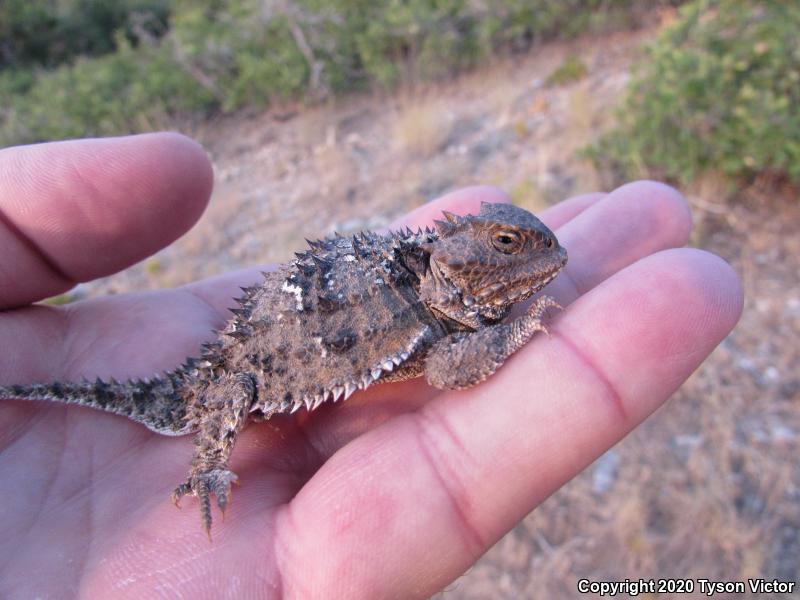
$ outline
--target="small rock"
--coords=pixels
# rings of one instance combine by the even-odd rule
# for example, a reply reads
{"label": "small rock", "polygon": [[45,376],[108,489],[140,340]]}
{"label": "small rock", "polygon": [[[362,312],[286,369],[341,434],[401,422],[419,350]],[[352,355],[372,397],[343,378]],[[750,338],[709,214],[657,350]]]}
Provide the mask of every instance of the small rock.
{"label": "small rock", "polygon": [[619,464],[619,456],[615,450],[609,450],[595,461],[594,465],[592,483],[592,488],[595,493],[601,494],[607,492],[616,481]]}

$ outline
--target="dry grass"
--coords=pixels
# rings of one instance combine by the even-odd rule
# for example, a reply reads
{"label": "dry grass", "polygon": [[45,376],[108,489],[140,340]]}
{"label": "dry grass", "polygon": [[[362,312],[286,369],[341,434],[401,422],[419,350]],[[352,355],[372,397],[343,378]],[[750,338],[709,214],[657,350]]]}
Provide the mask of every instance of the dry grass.
{"label": "dry grass", "polygon": [[344,195],[349,187],[358,183],[359,176],[357,166],[347,149],[332,141],[318,146],[314,149],[312,162],[316,178],[319,182],[319,194],[324,198],[339,198]]}
{"label": "dry grass", "polygon": [[565,85],[573,83],[585,78],[588,72],[588,68],[579,56],[573,54],[566,57],[562,63],[547,76],[546,81],[549,85]]}
{"label": "dry grass", "polygon": [[449,137],[450,127],[452,123],[452,114],[447,108],[443,99],[423,93],[418,95],[408,95],[399,102],[391,117],[391,139],[397,152],[413,158],[426,158],[442,150]]}

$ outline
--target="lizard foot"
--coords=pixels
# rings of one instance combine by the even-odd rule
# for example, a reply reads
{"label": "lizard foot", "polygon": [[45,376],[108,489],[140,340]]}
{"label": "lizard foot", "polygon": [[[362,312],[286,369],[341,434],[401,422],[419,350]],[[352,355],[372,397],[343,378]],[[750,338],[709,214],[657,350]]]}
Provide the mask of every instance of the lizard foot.
{"label": "lizard foot", "polygon": [[548,309],[553,308],[563,311],[563,307],[553,298],[549,296],[541,296],[533,302],[522,319],[518,323],[520,330],[526,331],[522,335],[528,338],[536,331],[539,331],[550,337],[550,330],[542,323],[542,319]]}
{"label": "lizard foot", "polygon": [[211,493],[216,497],[217,504],[224,517],[224,513],[230,499],[231,483],[238,483],[238,476],[228,469],[211,469],[203,472],[192,473],[186,482],[178,486],[172,494],[172,502],[180,508],[180,500],[184,495],[191,494],[197,497],[200,503],[202,521],[205,530],[209,537],[212,520],[211,513]]}
{"label": "lizard foot", "polygon": [[549,308],[555,308],[561,311],[563,308],[555,299],[549,296],[541,296],[532,303],[527,312],[527,315],[536,319],[541,319],[541,318]]}

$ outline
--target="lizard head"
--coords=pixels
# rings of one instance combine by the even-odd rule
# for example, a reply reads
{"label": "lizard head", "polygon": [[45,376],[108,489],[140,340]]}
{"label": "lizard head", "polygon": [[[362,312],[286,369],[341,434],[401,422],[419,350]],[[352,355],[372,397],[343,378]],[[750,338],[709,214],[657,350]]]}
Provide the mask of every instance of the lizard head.
{"label": "lizard head", "polygon": [[567,251],[560,246],[553,232],[527,210],[508,204],[483,203],[478,215],[459,216],[444,211],[445,220],[435,222],[438,238],[422,246],[430,255],[430,267],[420,286],[420,296],[431,309],[467,326],[475,327],[502,319],[514,303],[524,300],[541,289],[553,279],[567,262]]}

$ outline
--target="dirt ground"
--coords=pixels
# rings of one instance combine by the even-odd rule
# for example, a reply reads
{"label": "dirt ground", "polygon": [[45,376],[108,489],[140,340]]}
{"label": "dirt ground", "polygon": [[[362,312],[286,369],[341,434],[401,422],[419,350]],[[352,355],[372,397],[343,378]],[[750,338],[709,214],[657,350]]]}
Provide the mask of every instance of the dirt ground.
{"label": "dirt ground", "polygon": [[[455,598],[575,598],[578,579],[613,580],[678,577],[737,581],[753,577],[800,581],[800,284],[800,204],[797,192],[764,182],[733,195],[710,175],[685,192],[693,207],[697,227],[692,244],[718,253],[733,264],[744,280],[747,301],[742,322],[664,408],[519,524],[441,596]],[[350,98],[317,108],[289,108],[211,123],[192,133],[206,145],[214,160],[217,182],[211,207],[195,229],[171,247],[123,273],[79,288],[76,297],[176,285],[243,266],[288,259],[304,245],[303,238],[384,226],[396,216],[448,190],[475,183],[493,183],[509,191],[516,203],[535,210],[574,194],[600,189],[604,179],[574,153],[610,124],[641,42],[654,34],[647,31],[545,46],[527,57],[505,60],[452,82],[385,95]],[[547,76],[569,56],[579,56],[589,71],[583,79],[559,86],[547,85]]]}

